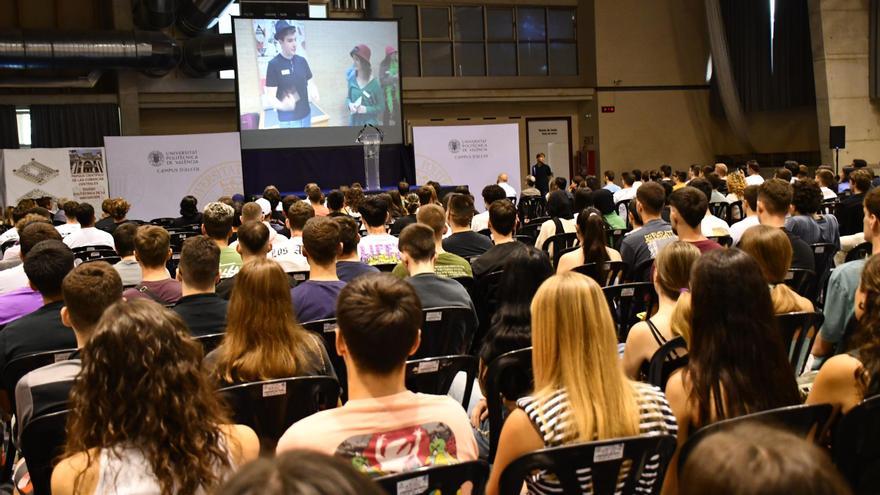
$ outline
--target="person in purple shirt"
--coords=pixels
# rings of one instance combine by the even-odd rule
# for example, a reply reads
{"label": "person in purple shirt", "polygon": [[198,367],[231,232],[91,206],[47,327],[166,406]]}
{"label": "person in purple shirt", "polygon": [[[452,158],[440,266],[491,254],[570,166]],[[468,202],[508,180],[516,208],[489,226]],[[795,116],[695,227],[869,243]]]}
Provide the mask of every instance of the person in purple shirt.
{"label": "person in purple shirt", "polygon": [[335,317],[336,299],[346,283],[339,280],[336,270],[336,260],[341,251],[340,226],[334,219],[327,217],[315,217],[308,220],[303,230],[303,254],[307,259],[310,269],[309,280],[301,283],[291,290],[293,309],[299,322],[306,322]]}

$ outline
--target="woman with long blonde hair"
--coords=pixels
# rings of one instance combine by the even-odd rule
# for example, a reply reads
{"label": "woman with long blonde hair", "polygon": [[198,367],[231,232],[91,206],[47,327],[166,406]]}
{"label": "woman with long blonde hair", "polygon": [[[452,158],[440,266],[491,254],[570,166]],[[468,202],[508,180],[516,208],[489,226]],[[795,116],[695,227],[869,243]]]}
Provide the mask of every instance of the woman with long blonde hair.
{"label": "woman with long blonde hair", "polygon": [[[601,289],[595,281],[579,273],[567,272],[547,279],[538,290],[531,304],[533,359],[535,394],[518,401],[518,409],[511,413],[503,427],[487,493],[491,495],[498,495],[500,476],[506,466],[523,454],[546,447],[639,435],[676,434],[677,427],[663,393],[658,388],[629,380],[622,371],[617,352],[617,342],[612,317]],[[528,482],[530,493],[558,490],[558,483],[540,476]],[[647,469],[640,481],[646,487],[652,484],[657,472]],[[588,475],[580,478],[582,484],[589,482]]]}
{"label": "woman with long blonde hair", "polygon": [[790,267],[793,255],[791,243],[788,237],[782,229],[763,225],[759,225],[747,229],[743,235],[738,246],[758,262],[762,272],[769,285],[775,314],[782,314],[792,312],[812,312],[815,308],[810,300],[799,295],[784,283],[785,277]]}
{"label": "woman with long blonde hair", "polygon": [[265,258],[256,258],[245,263],[237,274],[228,309],[226,333],[220,346],[205,357],[205,362],[212,375],[221,385],[298,376],[336,375],[320,337],[304,329],[296,320],[291,302],[288,278],[278,263]]}

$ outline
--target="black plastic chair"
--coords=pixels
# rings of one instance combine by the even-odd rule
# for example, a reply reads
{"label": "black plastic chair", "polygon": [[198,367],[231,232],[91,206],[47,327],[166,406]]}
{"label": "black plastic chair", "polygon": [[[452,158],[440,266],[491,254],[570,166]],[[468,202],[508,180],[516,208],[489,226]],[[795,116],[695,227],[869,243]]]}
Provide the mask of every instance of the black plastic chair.
{"label": "black plastic chair", "polygon": [[396,263],[388,263],[384,264],[380,264],[374,265],[380,272],[391,273],[397,265]]}
{"label": "black plastic chair", "polygon": [[27,464],[28,471],[35,495],[51,495],[51,477],[53,469],[60,459],[63,453],[66,440],[66,426],[69,410],[64,410],[35,417],[28,423],[22,432],[20,447]]}
{"label": "black plastic chair", "polygon": [[468,461],[449,465],[424,467],[419,469],[402,473],[375,478],[374,480],[388,495],[420,495],[438,493],[442,495],[456,495],[464,483],[471,482],[473,486],[470,493],[477,495],[483,493],[488,479],[489,471],[489,465],[483,461]]}
{"label": "black plastic chair", "polygon": [[423,321],[421,329],[421,345],[411,359],[417,359],[450,355],[467,354],[470,348],[477,330],[477,319],[471,308],[455,307],[423,308]]}
{"label": "black plastic chair", "polygon": [[[477,314],[479,325],[473,340],[473,346],[481,345],[483,337],[488,331],[491,320],[497,309],[498,305],[498,290],[503,272],[501,269],[496,271],[484,274],[474,280],[474,288],[471,294],[472,298]],[[476,349],[471,349],[475,353]]]}
{"label": "black plastic chair", "polygon": [[815,272],[809,269],[791,268],[786,274],[784,282],[787,285],[798,294],[812,301],[816,301],[817,281]]}
{"label": "black plastic chair", "polygon": [[631,199],[627,199],[625,200],[619,201],[615,203],[615,212],[617,212],[620,217],[624,219],[627,223],[627,227],[630,228],[632,227],[629,225],[629,210],[628,210]]}
{"label": "black plastic chair", "polygon": [[72,249],[74,257],[74,262],[77,266],[82,263],[98,261],[105,261],[111,264],[115,264],[121,260],[121,258],[112,247],[100,245],[102,246],[94,245],[96,246],[84,246]]}
{"label": "black plastic chair", "polygon": [[465,408],[469,405],[473,384],[478,372],[478,361],[476,357],[465,355],[452,355],[448,356],[434,357],[407,361],[406,366],[406,388],[414,392],[446,396],[456,376],[460,372],[466,373],[466,385],[462,403]]}
{"label": "black plastic chair", "polygon": [[602,263],[602,270],[599,269],[599,264],[595,263],[588,263],[574,268],[571,270],[583,274],[592,278],[603,287],[617,284],[622,282],[623,274],[626,270],[626,264],[621,261],[607,261]]}
{"label": "black plastic chair", "polygon": [[729,218],[731,214],[730,211],[731,210],[730,203],[725,201],[723,202],[715,202],[709,203],[709,210],[714,216],[724,220],[729,224],[730,224]]}
{"label": "black plastic chair", "polygon": [[541,249],[549,254],[552,253],[552,260],[554,268],[558,265],[559,259],[562,255],[564,250],[576,246],[578,242],[577,234],[572,232],[573,233],[559,233],[549,237],[542,244]]}
{"label": "black plastic chair", "polygon": [[831,457],[843,476],[847,479],[856,494],[863,494],[876,493],[877,487],[880,482],[880,396],[874,396],[863,401],[841,417],[833,431]]}
{"label": "black plastic chair", "polygon": [[194,229],[190,227],[180,227],[182,228],[167,229],[170,237],[170,246],[173,253],[180,253],[184,242],[188,238],[200,235],[200,231]]}
{"label": "black plastic chair", "polygon": [[821,439],[823,431],[828,424],[834,408],[829,404],[816,404],[812,405],[798,405],[779,408],[755,413],[730,419],[715,422],[700,429],[690,436],[679,451],[677,470],[681,473],[688,456],[695,446],[705,437],[715,432],[745,423],[752,422],[766,424],[784,429],[799,436],[817,441]]}
{"label": "black plastic chair", "polygon": [[260,440],[261,450],[265,452],[274,452],[277,442],[286,430],[297,421],[320,411],[336,407],[340,397],[340,387],[336,378],[325,376],[308,376],[244,383],[223,388],[218,391],[233,411],[233,419],[236,424],[242,424],[253,428]]}
{"label": "black plastic chair", "polygon": [[619,250],[623,239],[627,231],[624,229],[610,229],[606,227],[606,235],[608,246],[615,250]]}
{"label": "black plastic chair", "polygon": [[637,315],[641,312],[645,312],[648,317],[657,304],[658,298],[652,283],[646,282],[635,282],[604,287],[603,292],[616,325],[619,342],[625,342],[630,328],[640,320]]}
{"label": "black plastic chair", "polygon": [[708,239],[712,240],[719,244],[723,247],[731,247],[733,243],[732,237],[728,235],[722,236],[716,236],[708,237]]}
{"label": "black plastic chair", "polygon": [[34,353],[18,357],[7,363],[2,372],[2,380],[3,388],[8,395],[13,411],[15,410],[14,397],[14,393],[16,385],[21,378],[28,373],[44,366],[58,362],[67,360],[72,353],[77,350],[74,348],[70,348]]}
{"label": "black plastic chair", "polygon": [[[539,470],[555,475],[562,494],[585,494],[584,486],[591,485],[591,494],[598,495],[630,494],[635,493],[660,494],[667,468],[676,448],[676,438],[671,435],[652,436],[638,436],[547,448],[521,456],[506,467],[501,475],[499,492],[505,494],[519,494],[523,482],[531,479],[534,472]],[[578,474],[587,469],[589,473]]]}
{"label": "black plastic chair", "polygon": [[688,350],[686,341],[683,337],[679,336],[666,342],[655,352],[650,361],[649,368],[648,382],[653,385],[665,391],[666,384],[670,376],[677,370],[687,365],[689,359],[687,354]]}
{"label": "black plastic chair", "polygon": [[550,220],[548,217],[542,217],[538,218],[532,219],[532,223],[526,224],[522,224],[517,231],[517,235],[530,239],[528,242],[524,241],[523,242],[529,245],[534,245],[543,222]]}
{"label": "black plastic chair", "polygon": [[546,202],[544,198],[540,196],[525,196],[520,198],[519,202],[517,206],[517,211],[520,223],[523,225],[530,223],[535,219],[543,217],[546,215]]}
{"label": "black plastic chair", "polygon": [[820,279],[828,273],[833,267],[833,260],[837,249],[835,245],[830,243],[816,243],[810,245],[811,248],[814,254],[814,258],[816,271],[819,275]]}
{"label": "black plastic chair", "polygon": [[6,250],[15,245],[18,243],[18,239],[11,239],[6,241],[2,244],[0,244],[0,253],[5,253]]}
{"label": "black plastic chair", "polygon": [[485,228],[478,231],[478,233],[487,237],[491,238],[491,231],[489,228]]}
{"label": "black plastic chair", "polygon": [[836,197],[831,199],[824,199],[820,207],[819,213],[824,214],[835,214],[839,203],[839,201]]}
{"label": "black plastic chair", "polygon": [[799,376],[804,372],[809,352],[817,336],[824,319],[823,314],[818,312],[792,312],[776,316],[777,324],[782,337],[784,348],[788,354],[795,376]]}
{"label": "black plastic chair", "polygon": [[205,356],[206,355],[218,347],[222,341],[225,333],[216,333],[197,336],[193,338],[202,345]]}
{"label": "black plastic chair", "polygon": [[845,258],[845,262],[848,262],[867,258],[867,257],[871,256],[872,250],[872,244],[869,242],[863,242],[855,247],[847,253]]}
{"label": "black plastic chair", "polygon": [[[729,204],[729,207],[727,211],[728,215],[726,219],[727,223],[730,225],[738,221],[747,218],[743,206],[742,201],[736,201]],[[738,215],[734,214],[735,211],[738,211]]]}
{"label": "black plastic chair", "polygon": [[302,323],[304,328],[320,336],[323,341],[324,345],[337,376],[337,379],[342,389],[342,395],[343,401],[347,400],[347,368],[342,357],[337,354],[335,342],[336,340],[336,330],[337,326],[335,318],[318,320]]}
{"label": "black plastic chair", "polygon": [[516,400],[532,392],[534,384],[532,364],[532,347],[508,352],[497,357],[488,364],[485,379],[486,398],[488,411],[490,446],[489,463],[494,460],[503,423],[504,413],[503,399]]}
{"label": "black plastic chair", "polygon": [[171,228],[174,223],[175,218],[169,217],[163,217],[159,218],[155,218],[149,221],[150,225],[160,226],[164,228]]}
{"label": "black plastic chair", "polygon": [[299,284],[309,279],[310,273],[309,271],[297,271],[293,272],[286,272],[289,279],[291,287],[294,287]]}

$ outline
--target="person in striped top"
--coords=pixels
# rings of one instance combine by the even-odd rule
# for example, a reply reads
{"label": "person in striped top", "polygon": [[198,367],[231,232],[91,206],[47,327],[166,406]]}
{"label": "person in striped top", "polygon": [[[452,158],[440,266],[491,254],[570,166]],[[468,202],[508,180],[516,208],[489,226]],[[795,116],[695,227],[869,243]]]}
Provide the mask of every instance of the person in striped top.
{"label": "person in striped top", "polygon": [[[533,359],[535,394],[518,401],[518,407],[504,423],[487,491],[488,495],[498,495],[501,474],[507,465],[523,454],[548,447],[641,435],[677,434],[676,421],[662,391],[655,387],[629,380],[624,374],[617,353],[617,342],[612,317],[601,289],[594,280],[575,272],[567,272],[550,278],[539,288],[531,304]],[[539,474],[527,481],[529,493],[536,494],[558,492],[560,488],[553,478]],[[649,491],[658,476],[657,463],[643,472],[640,484]],[[590,470],[586,468],[578,472],[580,483],[590,485]]]}

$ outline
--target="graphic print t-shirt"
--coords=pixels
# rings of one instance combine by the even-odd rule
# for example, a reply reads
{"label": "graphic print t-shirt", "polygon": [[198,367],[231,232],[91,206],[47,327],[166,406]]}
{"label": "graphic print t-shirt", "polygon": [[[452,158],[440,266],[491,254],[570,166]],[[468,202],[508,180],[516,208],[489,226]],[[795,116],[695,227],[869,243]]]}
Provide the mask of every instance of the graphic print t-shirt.
{"label": "graphic print t-shirt", "polygon": [[344,458],[360,471],[376,476],[409,471],[425,466],[453,464],[477,459],[477,447],[467,415],[460,404],[447,396],[418,394],[406,391],[394,395],[373,399],[351,400],[342,407],[319,412],[296,423],[287,430],[278,443],[277,453],[295,449],[309,449]]}
{"label": "graphic print t-shirt", "polygon": [[388,234],[373,234],[362,237],[358,245],[358,254],[362,262],[369,265],[390,264],[399,263],[401,259],[398,247],[398,238]]}

